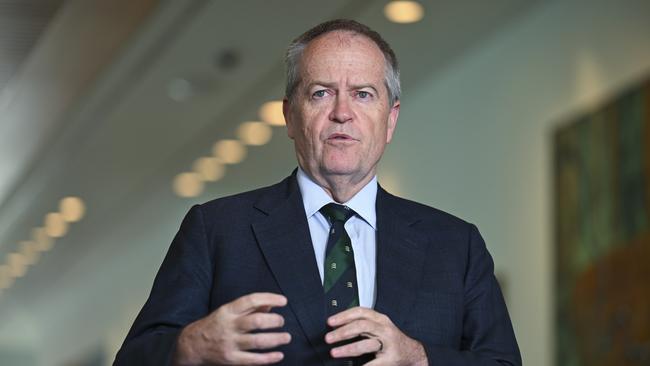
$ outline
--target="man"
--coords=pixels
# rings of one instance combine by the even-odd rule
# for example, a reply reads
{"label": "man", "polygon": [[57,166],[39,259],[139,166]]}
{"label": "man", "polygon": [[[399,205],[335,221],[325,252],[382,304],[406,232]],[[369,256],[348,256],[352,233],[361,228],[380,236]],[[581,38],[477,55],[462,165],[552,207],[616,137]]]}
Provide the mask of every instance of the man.
{"label": "man", "polygon": [[493,263],[475,226],[438,210],[390,195],[376,184],[376,166],[395,129],[400,108],[399,72],[394,52],[377,33],[354,21],[338,20],[322,23],[296,39],[287,51],[287,84],[284,110],[288,134],[294,142],[299,168],[280,184],[194,206],[184,220],[159,271],[150,296],[116,358],[116,365],[257,365],[266,364],[305,365],[521,365],[521,359],[503,299],[493,273]]}

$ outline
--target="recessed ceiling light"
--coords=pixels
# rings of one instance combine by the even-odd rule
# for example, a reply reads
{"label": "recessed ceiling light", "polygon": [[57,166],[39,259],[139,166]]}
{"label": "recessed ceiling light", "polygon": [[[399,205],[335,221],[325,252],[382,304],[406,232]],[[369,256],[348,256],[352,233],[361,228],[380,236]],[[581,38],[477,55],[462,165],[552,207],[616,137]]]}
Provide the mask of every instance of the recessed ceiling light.
{"label": "recessed ceiling light", "polygon": [[173,187],[174,191],[178,196],[187,198],[191,197],[195,197],[201,194],[203,190],[204,185],[199,174],[194,172],[185,172],[187,173],[182,173],[176,176],[173,182]]}
{"label": "recessed ceiling light", "polygon": [[424,10],[422,5],[415,1],[401,0],[395,0],[397,1],[392,1],[385,5],[384,10],[385,16],[392,22],[404,24],[418,22],[424,17]]}
{"label": "recessed ceiling light", "polygon": [[237,49],[233,48],[229,48],[220,51],[217,55],[215,60],[215,64],[218,70],[226,74],[231,73],[239,66],[241,62],[241,58],[240,54]]}
{"label": "recessed ceiling light", "polygon": [[272,136],[272,128],[265,123],[261,122],[250,121],[252,122],[243,122],[239,127],[237,131],[237,135],[241,141],[248,145],[252,145],[259,146],[263,145],[269,142]]}
{"label": "recessed ceiling light", "polygon": [[11,270],[9,266],[10,265],[1,265],[0,268],[0,290],[3,290],[9,288],[13,284],[14,280],[14,279],[11,275]]}
{"label": "recessed ceiling light", "polygon": [[54,244],[54,240],[46,234],[45,228],[39,227],[41,228],[36,228],[32,230],[32,238],[35,244],[35,248],[40,252],[51,250]]}
{"label": "recessed ceiling light", "polygon": [[190,99],[194,94],[194,87],[190,81],[184,78],[177,78],[170,81],[167,88],[168,97],[173,100],[177,102],[184,102]]}
{"label": "recessed ceiling light", "polygon": [[67,233],[68,228],[68,224],[60,213],[48,213],[45,218],[45,231],[48,236],[52,238],[59,238],[63,236]]}
{"label": "recessed ceiling light", "polygon": [[40,256],[40,252],[36,249],[36,243],[32,241],[24,241],[20,243],[20,252],[24,257],[27,265],[33,265],[38,262]]}
{"label": "recessed ceiling light", "polygon": [[283,102],[277,100],[275,101],[270,101],[265,103],[260,107],[259,114],[260,118],[264,121],[272,125],[279,126],[285,125],[284,115],[282,109]]}
{"label": "recessed ceiling light", "polygon": [[8,255],[7,261],[9,268],[9,272],[10,276],[14,278],[18,278],[24,276],[27,270],[27,264],[25,260],[24,256],[18,253],[12,253]]}
{"label": "recessed ceiling light", "polygon": [[66,197],[61,200],[59,206],[61,215],[65,221],[70,222],[76,222],[80,220],[84,217],[85,211],[85,205],[82,199],[78,197]]}
{"label": "recessed ceiling light", "polygon": [[222,178],[225,172],[225,166],[221,162],[219,158],[213,157],[201,157],[194,163],[193,168],[194,171],[199,174],[202,180],[206,181],[213,182],[217,181]]}
{"label": "recessed ceiling light", "polygon": [[240,141],[236,140],[221,140],[214,144],[213,149],[213,155],[218,158],[224,163],[229,164],[235,164],[239,163],[245,159],[246,155],[246,148]]}

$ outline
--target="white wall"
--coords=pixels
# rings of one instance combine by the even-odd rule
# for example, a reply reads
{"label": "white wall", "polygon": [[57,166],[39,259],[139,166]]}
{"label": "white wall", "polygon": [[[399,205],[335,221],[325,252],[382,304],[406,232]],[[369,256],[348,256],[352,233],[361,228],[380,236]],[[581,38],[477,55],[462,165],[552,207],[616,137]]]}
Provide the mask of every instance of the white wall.
{"label": "white wall", "polygon": [[[402,194],[453,213],[477,224],[481,230],[495,259],[497,271],[506,279],[507,299],[525,364],[529,366],[553,365],[553,299],[552,154],[551,133],[558,124],[643,77],[650,76],[650,2],[643,0],[608,1],[603,0],[547,2],[466,54],[463,58],[441,73],[426,75],[416,89],[406,87],[397,135],[384,160],[380,177]],[[423,46],[421,52],[436,52]]]}

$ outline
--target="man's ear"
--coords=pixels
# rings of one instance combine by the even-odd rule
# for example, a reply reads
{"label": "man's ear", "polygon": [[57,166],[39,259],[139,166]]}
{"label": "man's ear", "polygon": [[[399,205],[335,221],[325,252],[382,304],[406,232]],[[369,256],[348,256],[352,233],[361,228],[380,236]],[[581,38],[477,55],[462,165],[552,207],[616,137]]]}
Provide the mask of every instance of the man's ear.
{"label": "man's ear", "polygon": [[393,105],[389,113],[387,124],[387,136],[386,142],[387,144],[391,142],[397,123],[399,115],[400,107],[400,102],[398,99]]}
{"label": "man's ear", "polygon": [[283,100],[283,113],[285,121],[287,128],[287,134],[289,138],[293,139],[294,137],[294,133],[293,122],[291,114],[291,107],[290,102],[286,96]]}

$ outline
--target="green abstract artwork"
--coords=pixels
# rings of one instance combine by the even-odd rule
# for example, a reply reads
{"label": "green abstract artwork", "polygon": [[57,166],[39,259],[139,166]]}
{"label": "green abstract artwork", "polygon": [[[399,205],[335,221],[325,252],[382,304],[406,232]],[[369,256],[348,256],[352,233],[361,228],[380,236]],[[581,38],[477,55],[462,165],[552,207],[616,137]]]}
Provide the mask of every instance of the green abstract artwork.
{"label": "green abstract artwork", "polygon": [[650,82],[646,81],[629,89],[616,98],[596,109],[562,125],[554,134],[554,175],[556,264],[555,275],[556,297],[556,364],[564,366],[602,366],[650,365]]}

